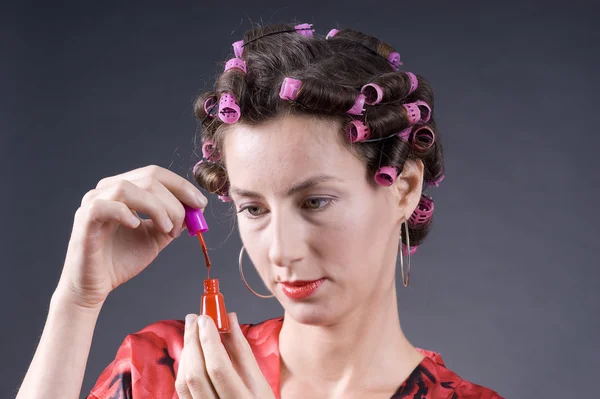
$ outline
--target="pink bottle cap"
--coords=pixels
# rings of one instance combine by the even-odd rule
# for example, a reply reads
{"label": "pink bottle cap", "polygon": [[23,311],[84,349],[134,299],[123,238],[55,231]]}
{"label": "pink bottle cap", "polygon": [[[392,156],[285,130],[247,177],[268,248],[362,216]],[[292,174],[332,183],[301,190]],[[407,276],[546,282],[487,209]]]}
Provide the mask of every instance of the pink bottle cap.
{"label": "pink bottle cap", "polygon": [[201,209],[195,209],[183,204],[185,211],[185,222],[188,232],[189,236],[197,235],[198,231],[203,232],[208,231],[208,226],[204,217]]}

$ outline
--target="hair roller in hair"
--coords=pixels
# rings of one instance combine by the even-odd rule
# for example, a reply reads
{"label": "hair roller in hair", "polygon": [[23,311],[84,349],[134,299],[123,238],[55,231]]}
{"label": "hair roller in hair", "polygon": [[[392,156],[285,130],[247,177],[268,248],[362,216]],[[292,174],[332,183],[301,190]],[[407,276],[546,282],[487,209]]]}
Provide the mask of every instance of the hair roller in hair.
{"label": "hair roller in hair", "polygon": [[432,198],[423,193],[422,194],[420,200],[416,208],[411,215],[409,219],[409,223],[414,226],[418,225],[422,225],[426,223],[431,219],[434,209],[434,204]]}
{"label": "hair roller in hair", "polygon": [[326,40],[327,40],[334,36],[338,33],[339,33],[339,30],[337,29],[331,29],[327,35],[326,36]]}
{"label": "hair roller in hair", "polygon": [[401,138],[401,139],[405,141],[409,141],[412,130],[412,126],[409,127],[397,133],[397,136]]}
{"label": "hair roller in hair", "polygon": [[359,142],[367,139],[370,135],[370,130],[369,126],[362,121],[358,120],[353,120],[346,125],[345,131],[347,139],[351,142]]}
{"label": "hair roller in hair", "polygon": [[353,115],[362,115],[365,110],[364,108],[365,100],[366,98],[364,94],[360,93],[359,93],[356,98],[353,106],[346,112]]}
{"label": "hair roller in hair", "polygon": [[302,85],[302,81],[300,80],[289,77],[285,77],[283,81],[281,86],[279,95],[281,99],[292,101],[295,100]]}
{"label": "hair roller in hair", "polygon": [[431,180],[433,181],[427,182],[429,183],[435,186],[435,187],[439,187],[439,184],[445,179],[445,175],[444,174],[435,180]]}
{"label": "hair roller in hair", "polygon": [[411,72],[404,72],[409,76],[410,84],[411,85],[408,94],[409,95],[415,91],[417,89],[418,85],[418,80],[415,74]]}
{"label": "hair roller in hair", "polygon": [[435,140],[435,135],[431,129],[427,126],[420,126],[414,131],[412,143],[414,148],[420,151],[425,151],[429,149],[434,144]]}
{"label": "hair roller in hair", "polygon": [[374,83],[368,83],[361,88],[361,92],[365,97],[365,103],[372,106],[378,104],[383,98],[383,90],[378,84]]}
{"label": "hair roller in hair", "polygon": [[203,145],[202,148],[203,157],[209,160],[214,162],[219,161],[222,157],[219,151],[218,150],[214,145],[213,141],[211,140],[206,140]]}
{"label": "hair roller in hair", "polygon": [[232,42],[232,46],[234,50],[235,57],[240,58],[242,58],[243,52],[244,41],[242,40],[240,40],[233,43]]}
{"label": "hair roller in hair", "polygon": [[230,93],[227,92],[222,94],[219,103],[219,118],[224,122],[230,124],[234,123],[238,121],[240,117],[240,109],[238,104],[234,96]]}
{"label": "hair roller in hair", "polygon": [[385,186],[390,186],[394,183],[396,178],[397,178],[398,172],[396,168],[388,166],[384,166],[379,169],[376,173],[374,177],[375,181],[380,185]]}
{"label": "hair roller in hair", "polygon": [[227,61],[224,71],[228,71],[230,69],[235,68],[241,70],[245,75],[246,71],[246,66],[245,61],[239,58],[231,58],[231,59]]}
{"label": "hair roller in hair", "polygon": [[419,108],[421,116],[421,121],[425,123],[429,121],[431,116],[431,109],[428,103],[424,101],[420,100],[419,100],[414,103],[418,108]]}
{"label": "hair roller in hair", "polygon": [[205,112],[210,118],[214,118],[214,113],[212,108],[216,105],[217,101],[217,100],[216,96],[210,96],[205,99],[203,106]]}
{"label": "hair roller in hair", "polygon": [[223,202],[232,202],[232,200],[229,195],[218,195],[219,200],[221,200]]}
{"label": "hair roller in hair", "polygon": [[395,71],[397,71],[399,70],[399,66],[404,64],[400,61],[400,54],[397,52],[391,52],[388,57],[388,61],[392,66]]}
{"label": "hair roller in hair", "polygon": [[294,26],[294,29],[301,35],[307,37],[313,37],[314,28],[313,30],[312,28],[313,24],[303,23],[305,24],[301,24]]}
{"label": "hair roller in hair", "polygon": [[418,122],[421,118],[421,112],[418,106],[414,103],[407,103],[403,104],[403,106],[406,110],[410,126]]}
{"label": "hair roller in hair", "polygon": [[[402,252],[404,256],[407,256],[408,254],[407,248],[405,243],[403,243],[402,246]],[[410,255],[413,255],[416,251],[418,247],[419,246],[412,246],[411,244]]]}

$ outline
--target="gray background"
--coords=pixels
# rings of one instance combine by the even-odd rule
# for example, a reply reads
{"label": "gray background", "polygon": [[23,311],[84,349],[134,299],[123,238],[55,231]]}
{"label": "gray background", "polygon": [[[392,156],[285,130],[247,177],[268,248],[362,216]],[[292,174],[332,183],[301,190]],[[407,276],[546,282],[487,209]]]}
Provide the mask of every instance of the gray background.
{"label": "gray background", "polygon": [[[313,1],[291,2],[284,8],[280,2],[126,2],[60,2],[19,2],[19,8],[3,12],[2,74],[0,166],[3,225],[0,235],[2,258],[1,298],[2,397],[14,396],[32,357],[45,322],[50,297],[60,274],[74,214],[83,195],[103,177],[154,163],[189,177],[197,158],[191,151],[197,123],[191,112],[194,96],[212,86],[217,64],[232,55],[231,42],[239,40],[251,21],[286,22],[293,18],[310,23],[324,36],[333,27],[353,27],[391,43],[402,55],[404,69],[427,76],[436,91],[436,113],[446,152],[447,177],[440,187],[429,191],[436,202],[436,224],[428,240],[413,258],[410,289],[398,283],[401,318],[406,334],[415,345],[440,352],[448,366],[464,378],[492,388],[509,398],[595,397],[600,358],[598,339],[600,334],[597,245],[599,217],[595,207],[599,177],[597,162],[600,139],[595,124],[598,111],[598,12],[582,2],[385,2],[354,1],[349,5]],[[197,239],[184,235],[166,248],[146,271],[110,295],[99,317],[81,394],[85,397],[125,336],[161,319],[183,319],[186,313],[197,312],[205,273]],[[257,322],[283,313],[277,302],[256,298],[243,286],[236,268],[241,243],[227,206],[211,196],[207,216],[211,230],[206,236],[229,311],[238,311],[242,322]],[[246,256],[246,270],[256,290],[262,287]]]}

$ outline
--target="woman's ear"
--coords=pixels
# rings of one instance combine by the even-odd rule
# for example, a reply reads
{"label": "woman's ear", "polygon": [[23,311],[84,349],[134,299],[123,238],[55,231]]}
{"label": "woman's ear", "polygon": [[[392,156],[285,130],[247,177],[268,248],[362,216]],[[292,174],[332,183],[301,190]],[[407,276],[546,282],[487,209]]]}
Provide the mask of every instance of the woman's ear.
{"label": "woman's ear", "polygon": [[400,217],[402,222],[406,221],[410,217],[417,206],[421,198],[423,183],[424,165],[421,159],[408,159],[405,163],[402,172],[397,178],[394,184],[394,193],[396,196],[396,200]]}

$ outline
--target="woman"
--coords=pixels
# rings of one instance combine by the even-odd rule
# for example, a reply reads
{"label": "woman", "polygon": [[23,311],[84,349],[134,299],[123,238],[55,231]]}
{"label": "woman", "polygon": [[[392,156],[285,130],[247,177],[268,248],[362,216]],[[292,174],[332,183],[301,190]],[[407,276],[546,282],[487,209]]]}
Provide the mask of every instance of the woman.
{"label": "woman", "polygon": [[[234,204],[243,245],[265,284],[285,309],[284,316],[253,325],[238,325],[236,315],[230,313],[231,333],[220,335],[210,317],[190,315],[185,320],[160,321],[126,337],[113,362],[102,372],[88,398],[464,398],[501,398],[495,391],[464,380],[447,368],[439,354],[414,347],[403,334],[399,319],[395,285],[397,256],[401,261],[400,274],[404,285],[408,284],[410,256],[424,240],[431,226],[433,202],[422,190],[443,180],[443,152],[433,116],[433,92],[423,77],[399,70],[400,56],[393,48],[375,38],[352,30],[332,30],[325,38],[314,35],[310,24],[266,26],[254,29],[233,45],[235,56],[228,61],[213,90],[199,97],[195,110],[203,125],[203,159],[193,168],[196,181],[203,188]],[[139,273],[185,228],[183,203],[203,210],[208,201],[191,183],[165,169],[153,166],[102,179],[84,198],[77,213],[64,269],[51,303],[47,324],[18,398],[54,397],[74,398],[79,395],[95,321],[109,292]],[[151,215],[149,220],[139,220],[136,210]]]}

